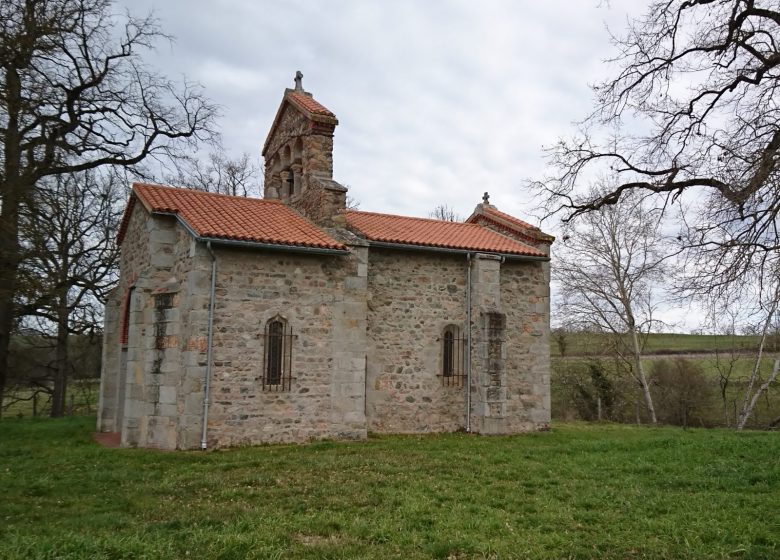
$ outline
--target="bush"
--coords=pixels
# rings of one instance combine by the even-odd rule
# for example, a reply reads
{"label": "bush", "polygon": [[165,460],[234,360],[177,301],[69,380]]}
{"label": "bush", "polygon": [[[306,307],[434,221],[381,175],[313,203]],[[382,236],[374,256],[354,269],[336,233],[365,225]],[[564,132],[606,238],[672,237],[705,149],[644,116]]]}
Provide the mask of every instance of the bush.
{"label": "bush", "polygon": [[681,426],[695,425],[703,426],[712,424],[710,409],[713,402],[713,385],[707,378],[698,364],[688,359],[682,358],[676,358],[672,360],[664,359],[654,361],[651,376],[651,391],[653,395],[655,409],[659,422]]}

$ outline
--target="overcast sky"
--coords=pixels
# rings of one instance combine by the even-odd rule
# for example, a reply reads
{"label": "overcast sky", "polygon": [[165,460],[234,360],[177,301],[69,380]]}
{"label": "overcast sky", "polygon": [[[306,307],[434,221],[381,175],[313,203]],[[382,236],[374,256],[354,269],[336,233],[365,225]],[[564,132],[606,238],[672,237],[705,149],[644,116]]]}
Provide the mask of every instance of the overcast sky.
{"label": "overcast sky", "polygon": [[335,134],[334,178],[349,188],[363,210],[425,216],[438,204],[446,203],[466,218],[486,190],[499,209],[527,218],[534,205],[520,188],[525,180],[539,176],[544,164],[541,147],[572,131],[572,122],[585,116],[592,102],[588,86],[605,73],[604,59],[612,53],[607,29],[623,30],[627,14],[639,14],[647,3],[641,0],[612,0],[608,7],[598,0],[465,0],[317,0],[165,0],[124,0],[131,13],[141,15],[153,10],[165,30],[176,37],[172,48],[162,44],[150,61],[171,77],[183,75],[204,85],[207,95],[224,108],[221,128],[228,151],[258,155],[286,87],[292,87],[296,69],[304,73],[303,87],[337,115],[340,123]]}
{"label": "overcast sky", "polygon": [[[257,158],[286,87],[292,87],[295,70],[302,70],[304,88],[339,117],[334,142],[334,179],[347,186],[362,210],[426,217],[438,204],[447,204],[465,219],[487,190],[497,208],[537,224],[534,202],[522,187],[526,180],[540,177],[545,165],[543,147],[574,131],[574,122],[583,118],[592,106],[591,85],[611,71],[605,60],[614,54],[608,30],[621,34],[629,17],[642,14],[647,0],[318,0],[123,0],[122,5],[138,16],[153,10],[165,31],[176,37],[172,46],[163,43],[148,61],[170,77],[183,76],[203,84],[207,95],[222,107],[221,131],[226,148],[234,156],[246,151]],[[557,234],[555,223],[544,223],[545,230]],[[667,315],[667,319],[676,323],[680,310]]]}

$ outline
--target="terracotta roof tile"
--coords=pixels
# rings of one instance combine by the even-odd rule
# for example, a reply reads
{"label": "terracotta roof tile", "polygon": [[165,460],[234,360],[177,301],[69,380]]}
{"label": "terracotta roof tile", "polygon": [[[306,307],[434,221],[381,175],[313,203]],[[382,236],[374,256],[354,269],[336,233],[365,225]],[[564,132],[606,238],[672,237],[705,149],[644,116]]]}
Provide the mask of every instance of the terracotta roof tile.
{"label": "terracotta roof tile", "polygon": [[540,242],[545,243],[550,243],[554,241],[554,237],[545,233],[538,227],[491,207],[484,205],[479,205],[475,211],[465,222],[470,223],[488,225],[495,227],[502,231],[525,238],[534,243]]}
{"label": "terracotta roof tile", "polygon": [[346,224],[370,240],[382,242],[508,254],[535,256],[546,256],[545,254],[530,246],[510,238],[477,224],[452,222],[430,219],[408,217],[357,211],[345,211]]}
{"label": "terracotta roof tile", "polygon": [[484,212],[488,215],[493,215],[505,220],[518,226],[529,230],[536,231],[541,231],[538,227],[500,211],[496,209],[490,208],[485,208]]}
{"label": "terracotta roof tile", "polygon": [[121,245],[135,196],[139,199],[151,213],[174,213],[187,224],[199,237],[305,247],[344,250],[345,246],[330,237],[316,226],[279,201],[230,196],[165,186],[134,183],[132,196],[117,239]]}
{"label": "terracotta roof tile", "polygon": [[334,113],[333,113],[310,96],[299,93],[291,92],[287,94],[290,99],[303,108],[313,114],[335,117]]}

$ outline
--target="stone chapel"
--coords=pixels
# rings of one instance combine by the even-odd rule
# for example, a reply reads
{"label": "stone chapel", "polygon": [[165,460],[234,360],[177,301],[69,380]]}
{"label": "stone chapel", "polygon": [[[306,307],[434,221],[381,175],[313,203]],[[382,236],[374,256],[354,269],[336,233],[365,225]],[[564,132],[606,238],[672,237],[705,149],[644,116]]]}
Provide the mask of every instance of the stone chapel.
{"label": "stone chapel", "polygon": [[550,423],[549,290],[549,253],[553,238],[532,225],[499,211],[486,196],[464,223],[346,209],[346,188],[333,179],[333,140],[337,117],[304,90],[298,73],[294,89],[286,89],[264,145],[264,199],[236,197],[157,185],[134,183],[116,240],[121,248],[120,279],[106,307],[98,431],[118,433],[123,446],[189,449],[333,438],[363,439],[370,433],[422,433],[464,430],[480,434],[507,434],[546,429]]}

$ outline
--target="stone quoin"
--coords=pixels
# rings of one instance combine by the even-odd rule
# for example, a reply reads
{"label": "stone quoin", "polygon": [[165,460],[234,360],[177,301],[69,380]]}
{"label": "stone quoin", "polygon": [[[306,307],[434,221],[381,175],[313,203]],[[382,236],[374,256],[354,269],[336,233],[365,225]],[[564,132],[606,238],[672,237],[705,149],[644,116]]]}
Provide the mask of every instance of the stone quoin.
{"label": "stone quoin", "polygon": [[120,433],[121,446],[191,449],[330,438],[363,439],[369,433],[421,433],[466,430],[481,434],[507,434],[546,429],[550,423],[549,292],[549,255],[552,236],[491,206],[487,192],[464,224],[346,209],[346,188],[333,179],[333,135],[339,120],[303,89],[301,73],[296,74],[295,89],[287,89],[261,152],[265,159],[264,199],[241,198],[157,185],[134,183],[117,241],[121,248],[120,279],[107,304],[97,431]]}

